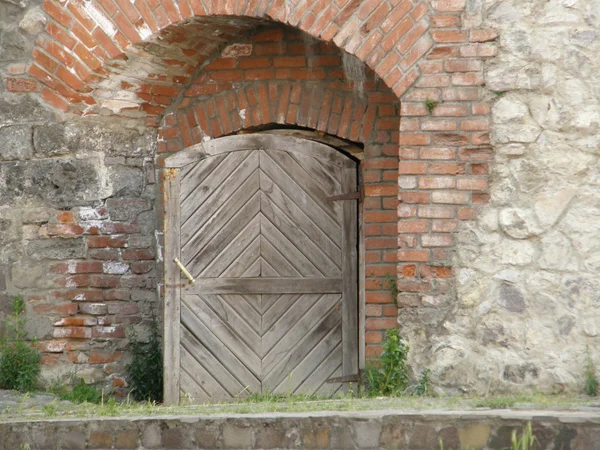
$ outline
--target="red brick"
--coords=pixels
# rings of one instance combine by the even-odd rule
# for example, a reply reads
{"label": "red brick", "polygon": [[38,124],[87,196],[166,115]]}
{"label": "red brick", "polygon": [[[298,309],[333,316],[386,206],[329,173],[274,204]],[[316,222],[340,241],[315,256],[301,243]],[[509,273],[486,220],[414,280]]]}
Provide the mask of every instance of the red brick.
{"label": "red brick", "polygon": [[381,332],[376,332],[370,331],[372,332],[366,332],[365,335],[365,343],[368,344],[374,344],[381,343],[383,339],[383,336]]}
{"label": "red brick", "polygon": [[103,326],[93,327],[92,336],[95,338],[125,338],[124,328],[120,326],[109,326],[107,327]]}
{"label": "red brick", "polygon": [[434,41],[438,43],[457,43],[466,42],[467,38],[467,34],[465,31],[447,30],[432,30],[430,33]]}
{"label": "red brick", "polygon": [[418,213],[418,217],[425,218],[443,219],[448,218],[454,218],[454,208],[446,206],[419,206]]}
{"label": "red brick", "polygon": [[470,42],[487,42],[495,40],[498,36],[498,31],[491,29],[472,29],[470,32]]}
{"label": "red brick", "polygon": [[466,0],[432,0],[432,6],[434,10],[441,12],[456,12],[463,11],[466,5]]}
{"label": "red brick", "polygon": [[397,229],[398,233],[425,233],[429,231],[429,221],[410,221],[402,220],[398,222]]}
{"label": "red brick", "polygon": [[421,148],[420,151],[420,158],[428,160],[443,160],[454,159],[456,156],[456,150],[452,148]]}
{"label": "red brick", "polygon": [[88,248],[122,248],[127,247],[127,238],[120,237],[104,236],[89,236],[88,239]]}
{"label": "red brick", "polygon": [[365,328],[368,330],[385,330],[393,328],[396,328],[398,324],[396,319],[392,318],[376,318],[378,319],[371,318],[367,318],[365,324]]}
{"label": "red brick", "polygon": [[91,275],[89,283],[91,287],[104,288],[114,288],[119,286],[120,282],[120,277],[113,275]]}
{"label": "red brick", "polygon": [[445,234],[440,234],[436,235],[430,234],[425,235],[421,236],[421,243],[423,247],[444,247],[452,245],[453,240],[451,235]]}
{"label": "red brick", "polygon": [[64,327],[76,327],[93,326],[97,324],[97,319],[92,317],[66,317],[54,322],[53,326]]}
{"label": "red brick", "polygon": [[427,169],[427,164],[423,162],[400,162],[399,165],[398,173],[403,174],[425,174]]}
{"label": "red brick", "polygon": [[478,60],[470,59],[464,59],[462,60],[449,60],[445,62],[445,70],[448,72],[478,72],[483,69],[483,65],[482,61]]}
{"label": "red brick", "polygon": [[29,79],[23,78],[6,78],[6,87],[7,91],[12,92],[35,92],[39,91],[39,85],[37,81]]}
{"label": "red brick", "polygon": [[436,15],[434,14],[430,16],[430,23],[433,28],[456,28],[460,27],[461,19],[459,15]]}
{"label": "red brick", "polygon": [[459,178],[457,181],[457,188],[461,190],[487,190],[488,186],[488,182],[487,178]]}
{"label": "red brick", "polygon": [[420,189],[449,189],[454,188],[455,184],[455,179],[452,177],[419,177],[418,181],[418,185]]}
{"label": "red brick", "polygon": [[89,356],[89,364],[105,364],[110,363],[121,360],[123,356],[124,352],[120,351],[114,352],[104,352],[92,351]]}
{"label": "red brick", "polygon": [[452,75],[452,84],[455,86],[480,86],[484,84],[484,79],[482,74],[478,73],[456,73]]}
{"label": "red brick", "polygon": [[53,338],[83,339],[90,339],[92,336],[92,329],[87,327],[62,327],[60,328],[54,328],[53,333]]}
{"label": "red brick", "polygon": [[398,251],[398,261],[403,261],[426,262],[430,260],[430,255],[428,250],[411,250],[403,249]]}
{"label": "red brick", "polygon": [[421,277],[426,278],[444,278],[444,279],[452,277],[452,268],[444,266],[439,266],[422,265],[420,268],[420,273]]}
{"label": "red brick", "polygon": [[470,195],[466,192],[461,192],[451,191],[447,192],[443,191],[432,192],[432,203],[451,204],[467,204],[470,200]]}

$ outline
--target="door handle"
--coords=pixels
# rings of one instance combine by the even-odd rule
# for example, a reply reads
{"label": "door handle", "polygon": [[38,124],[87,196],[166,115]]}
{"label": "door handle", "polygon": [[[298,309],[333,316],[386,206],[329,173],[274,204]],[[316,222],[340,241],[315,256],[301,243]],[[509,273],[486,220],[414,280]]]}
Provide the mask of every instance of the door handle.
{"label": "door handle", "polygon": [[176,256],[173,260],[177,265],[185,276],[187,277],[191,284],[195,284],[195,280],[188,270],[185,267],[177,257]]}

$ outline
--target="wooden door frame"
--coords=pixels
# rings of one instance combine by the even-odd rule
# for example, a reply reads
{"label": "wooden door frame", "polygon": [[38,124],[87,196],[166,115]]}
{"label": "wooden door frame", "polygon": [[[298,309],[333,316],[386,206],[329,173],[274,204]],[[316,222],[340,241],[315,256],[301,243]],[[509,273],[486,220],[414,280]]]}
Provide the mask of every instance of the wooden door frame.
{"label": "wooden door frame", "polygon": [[[188,147],[165,159],[164,179],[164,283],[163,336],[164,404],[169,405],[178,404],[180,399],[180,308],[182,279],[180,270],[173,260],[180,257],[180,171],[185,166],[219,154],[237,151],[262,149],[277,150],[324,158],[344,169],[344,180],[353,180],[354,188],[361,185],[362,164],[351,159],[338,150],[328,145],[300,138],[267,134],[245,134],[219,138]],[[347,202],[343,209],[344,219],[354,217],[352,221],[354,230],[357,234],[357,249],[348,249],[353,257],[344,261],[347,271],[353,278],[349,283],[343,282],[343,295],[348,292],[346,287],[352,284],[356,287],[358,304],[354,312],[346,310],[347,315],[357,314],[355,322],[358,328],[354,334],[358,347],[356,356],[343,359],[343,370],[347,376],[349,372],[363,369],[365,361],[365,329],[365,278],[363,216],[363,202]],[[305,145],[307,141],[318,147],[318,151],[307,150]],[[353,176],[348,175],[350,171],[357,171]],[[352,352],[343,352],[349,356]],[[355,267],[350,272],[350,265]]]}

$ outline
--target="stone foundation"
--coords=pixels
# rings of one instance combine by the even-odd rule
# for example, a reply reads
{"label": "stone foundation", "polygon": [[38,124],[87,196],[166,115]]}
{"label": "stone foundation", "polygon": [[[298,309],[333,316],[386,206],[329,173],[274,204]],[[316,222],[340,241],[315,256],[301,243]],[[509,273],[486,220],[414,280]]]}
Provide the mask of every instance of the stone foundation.
{"label": "stone foundation", "polygon": [[155,418],[55,420],[0,424],[0,447],[18,449],[25,443],[32,449],[40,450],[60,448],[64,450],[87,449],[144,449],[235,448],[376,449],[395,449],[428,450],[439,449],[441,440],[444,449],[500,450],[511,447],[511,433],[516,430],[519,436],[524,426],[531,421],[538,448],[595,450],[600,439],[600,415],[596,412],[508,411],[469,411],[406,413],[394,411],[352,413],[310,413],[239,416],[176,416]]}

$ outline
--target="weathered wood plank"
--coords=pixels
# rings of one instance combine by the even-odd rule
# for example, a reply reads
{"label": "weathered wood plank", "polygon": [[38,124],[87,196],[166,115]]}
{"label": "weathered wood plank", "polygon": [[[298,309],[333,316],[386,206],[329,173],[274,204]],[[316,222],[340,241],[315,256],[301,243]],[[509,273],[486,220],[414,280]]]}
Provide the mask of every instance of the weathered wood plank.
{"label": "weathered wood plank", "polygon": [[[209,300],[201,296],[184,295],[182,297],[182,322],[186,324],[196,321],[201,323],[211,333],[204,333],[201,338],[206,339],[206,344],[212,351],[216,352],[218,358],[223,357],[223,361],[230,371],[235,371],[234,375],[239,379],[247,374],[248,369],[256,378],[260,377],[261,371],[261,361],[256,351],[245,342],[234,328],[232,323],[223,321],[209,306]],[[224,362],[226,357],[228,362]],[[243,364],[244,369],[240,369]]]}
{"label": "weathered wood plank", "polygon": [[[289,262],[288,262],[278,250],[274,248],[272,244],[263,236],[261,236],[260,247],[261,245],[261,257],[270,267],[274,268],[279,276],[286,277],[298,277],[305,275],[298,270]],[[311,267],[311,271],[315,269]]]}
{"label": "weathered wood plank", "polygon": [[[227,391],[230,396],[234,397],[246,387],[244,383],[234,377],[231,373],[212,353],[208,351],[204,343],[199,340],[186,326],[182,326],[181,337],[181,345],[195,360],[199,361],[215,380],[218,380],[221,385]],[[199,333],[200,330],[195,329],[193,333]],[[260,384],[253,384],[260,388]]]}
{"label": "weathered wood plank", "polygon": [[341,243],[342,241],[341,228],[338,223],[332,220],[325,214],[314,213],[310,208],[301,208],[297,205],[276,185],[265,174],[261,172],[260,177],[260,187],[262,195],[282,210],[286,215],[292,219],[294,223],[308,234],[314,242],[336,261],[341,260]]}
{"label": "weathered wood plank", "polygon": [[[335,346],[325,358],[322,362],[315,366],[314,372],[310,373],[304,382],[296,389],[295,393],[309,394],[314,393],[321,387],[334,371],[341,367],[342,362],[341,333],[341,327],[336,327],[336,333],[339,329],[339,340]],[[334,338],[331,342],[335,342]]]}
{"label": "weathered wood plank", "polygon": [[283,393],[287,392],[308,394],[315,390],[324,382],[325,378],[334,368],[322,370],[321,367],[329,356],[334,356],[333,361],[329,361],[329,365],[334,364],[336,368],[342,361],[341,350],[331,355],[334,349],[340,346],[342,338],[342,334],[341,325],[339,324],[334,328],[312,347],[312,349],[298,365],[294,368],[292,377],[285,377],[277,386],[273,388],[273,393]]}
{"label": "weathered wood plank", "polygon": [[258,216],[260,208],[260,193],[257,192],[236,214],[232,219],[221,227],[214,236],[213,239],[200,249],[190,246],[186,248],[182,249],[182,257],[190,272],[196,277],[214,260],[217,260],[233,240],[250,224],[259,219]]}
{"label": "weathered wood plank", "polygon": [[300,203],[301,206],[305,207],[309,199],[317,205],[316,210],[321,210],[337,222],[341,219],[340,215],[341,209],[340,205],[327,199],[328,194],[311,178],[305,172],[291,156],[283,152],[273,152],[269,154],[265,152],[260,152],[260,167],[263,172],[289,196],[298,196],[298,194],[304,199],[304,203]]}
{"label": "weathered wood plank", "polygon": [[[181,349],[181,360],[182,372],[187,372],[188,376],[193,380],[206,396],[213,400],[229,398],[230,396],[223,386],[203,367],[201,363],[197,360],[184,348]],[[187,393],[191,393],[182,382],[182,390]]]}
{"label": "weathered wood plank", "polygon": [[256,216],[225,248],[219,258],[209,261],[208,265],[201,271],[200,276],[207,277],[218,277],[226,271],[254,240],[260,241],[260,217]]}
{"label": "weathered wood plank", "polygon": [[[302,294],[283,294],[274,299],[269,298],[265,299],[265,297],[275,297],[273,296],[263,295],[263,307],[262,324],[263,334],[270,330],[273,326],[282,316],[286,312],[291,309],[295,302],[299,300]],[[309,304],[304,304],[300,307],[305,308],[309,306]]]}
{"label": "weathered wood plank", "polygon": [[165,208],[164,231],[165,256],[164,269],[165,290],[163,314],[163,363],[164,367],[163,394],[165,404],[170,405],[179,403],[180,383],[180,292],[181,277],[179,269],[173,261],[175,257],[180,257],[180,212],[179,208],[180,190],[180,174],[178,169],[169,169],[164,172],[165,183],[164,188],[164,200]]}
{"label": "weathered wood plank", "polygon": [[327,333],[334,325],[331,318],[326,322],[322,322],[325,317],[334,316],[340,319],[340,312],[334,309],[339,305],[340,294],[327,294],[322,296],[315,302],[314,297],[305,295],[294,303],[293,307],[280,318],[263,337],[263,348],[268,349],[263,360],[263,373],[267,374],[280,363],[282,356],[291,354],[293,351],[314,327],[321,329],[327,328]]}
{"label": "weathered wood plank", "polygon": [[307,293],[340,293],[342,289],[341,279],[337,277],[323,278],[305,278],[275,277],[271,278],[261,277],[255,277],[251,278],[198,278],[194,284],[186,286],[183,291],[184,295],[197,294],[195,295],[218,294],[284,294]]}
{"label": "weathered wood plank", "polygon": [[305,154],[325,159],[342,167],[349,167],[355,165],[352,161],[328,145],[295,137],[258,134],[243,134],[245,135],[229,136],[193,145],[164,160],[166,168],[182,167],[208,157],[224,153],[260,149],[268,149]]}
{"label": "weathered wood plank", "polygon": [[[232,329],[235,330],[235,334],[249,346],[252,350],[260,349],[261,343],[260,330],[257,332],[250,326],[248,318],[242,316],[238,310],[240,309],[238,303],[245,301],[238,295],[238,301],[230,303],[224,299],[224,296],[203,294],[202,298],[204,301],[218,317]],[[232,300],[231,295],[228,300]]]}
{"label": "weathered wood plank", "polygon": [[[339,325],[340,320],[339,313],[335,308],[322,310],[320,308],[323,303],[318,302],[313,309],[316,317],[299,320],[299,325],[294,325],[288,334],[263,358],[263,389],[274,389],[287,377],[300,380],[304,380],[308,374],[294,371],[297,366],[332,329]],[[325,300],[325,304],[329,303]]]}
{"label": "weathered wood plank", "polygon": [[186,398],[190,400],[195,403],[203,403],[211,400],[211,396],[206,392],[202,388],[199,381],[201,376],[199,373],[192,377],[182,366],[180,378],[181,392],[182,398]]}
{"label": "weathered wood plank", "polygon": [[243,318],[244,318],[257,334],[262,334],[262,319],[260,303],[260,295],[235,295],[220,294],[219,297],[238,313]]}
{"label": "weathered wood plank", "polygon": [[261,212],[310,262],[325,276],[336,276],[340,274],[340,268],[341,262],[339,258],[340,254],[329,255],[322,250],[309,235],[305,234],[304,230],[298,226],[279,208],[267,197],[261,195]]}
{"label": "weathered wood plank", "polygon": [[258,170],[258,154],[254,152],[248,157],[240,162],[233,160],[233,171],[228,177],[224,172],[220,178],[221,167],[214,172],[216,179],[211,186],[202,183],[182,204],[182,239],[186,241],[211,218],[216,211],[233,196],[233,200],[246,190],[257,190],[255,178],[248,180],[250,176]]}
{"label": "weathered wood plank", "polygon": [[209,242],[223,225],[228,223],[237,212],[256,195],[259,188],[259,174],[256,170],[240,187],[236,192],[224,199],[216,210],[212,209],[213,204],[206,208],[203,207],[197,210],[198,220],[192,219],[182,226],[182,248],[185,250],[189,248],[202,248]]}
{"label": "weathered wood plank", "polygon": [[[343,215],[343,265],[342,276],[343,290],[342,299],[343,361],[343,376],[358,373],[358,281],[357,274],[358,270],[357,253],[357,214],[357,201],[353,200],[342,201]],[[356,170],[352,168],[343,170],[342,188],[349,192],[356,189]]]}
{"label": "weathered wood plank", "polygon": [[[310,156],[297,153],[292,155],[292,157],[297,163],[307,174],[310,177],[318,183],[325,192],[329,195],[339,194],[341,189],[340,182],[340,173],[343,169],[337,167],[329,164],[329,170],[326,169],[323,164],[319,162],[319,159]],[[267,154],[270,154],[271,150],[266,150]]]}
{"label": "weathered wood plank", "polygon": [[232,262],[230,266],[218,276],[230,278],[241,277],[248,270],[256,260],[260,259],[260,237],[257,236],[247,248],[240,253],[236,260]]}
{"label": "weathered wood plank", "polygon": [[[314,264],[309,260],[278,230],[276,226],[272,224],[268,218],[261,214],[261,249],[263,257],[272,267],[276,267],[275,260],[270,258],[278,258],[286,261],[294,267],[302,276],[311,277],[319,277],[323,275]],[[267,255],[264,251],[266,247],[265,242],[268,242],[272,248],[278,250],[275,252],[271,252]]]}

